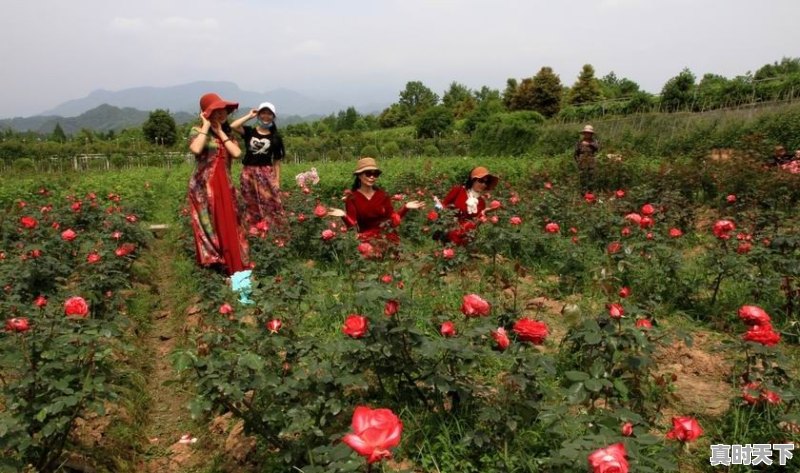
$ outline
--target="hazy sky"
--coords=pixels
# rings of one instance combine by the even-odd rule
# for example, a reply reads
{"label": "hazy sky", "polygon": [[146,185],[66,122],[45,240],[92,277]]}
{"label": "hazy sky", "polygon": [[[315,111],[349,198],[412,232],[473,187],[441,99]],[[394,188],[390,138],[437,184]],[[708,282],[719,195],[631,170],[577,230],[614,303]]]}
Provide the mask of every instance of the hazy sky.
{"label": "hazy sky", "polygon": [[2,61],[0,118],[35,115],[70,99],[80,98],[97,89],[117,90],[141,86],[170,86],[198,80],[231,80],[244,89],[258,92],[281,88],[355,105],[373,102],[394,102],[407,81],[419,80],[440,95],[453,80],[475,89],[485,85],[502,90],[507,78],[531,77],[543,66],[551,66],[566,86],[574,83],[583,64],[592,63],[599,78],[611,71],[637,82],[647,91],[658,93],[665,82],[688,66],[699,78],[708,71],[732,78],[787,56],[800,58],[800,0],[338,0],[33,0],[2,0],[0,55]]}

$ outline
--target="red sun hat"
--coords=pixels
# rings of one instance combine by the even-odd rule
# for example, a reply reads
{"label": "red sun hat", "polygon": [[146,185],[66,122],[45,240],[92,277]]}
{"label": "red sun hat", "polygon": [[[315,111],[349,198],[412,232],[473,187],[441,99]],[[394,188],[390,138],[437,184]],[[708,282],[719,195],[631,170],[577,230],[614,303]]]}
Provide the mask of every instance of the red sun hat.
{"label": "red sun hat", "polygon": [[206,117],[209,117],[214,110],[225,109],[230,113],[236,110],[239,106],[239,104],[235,102],[224,101],[217,93],[206,93],[200,99],[200,106],[201,110]]}

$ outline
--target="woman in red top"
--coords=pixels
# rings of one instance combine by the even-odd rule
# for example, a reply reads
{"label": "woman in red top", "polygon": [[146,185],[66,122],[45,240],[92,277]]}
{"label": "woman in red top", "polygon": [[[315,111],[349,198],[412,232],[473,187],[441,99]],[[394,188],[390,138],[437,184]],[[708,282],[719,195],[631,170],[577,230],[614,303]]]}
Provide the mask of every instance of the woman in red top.
{"label": "woman in red top", "polygon": [[346,212],[336,209],[329,211],[329,215],[340,216],[348,227],[357,227],[359,239],[363,241],[368,241],[383,238],[395,243],[400,242],[397,234],[392,231],[383,232],[390,227],[397,227],[408,210],[422,208],[425,204],[419,201],[408,201],[399,212],[395,211],[390,197],[386,192],[375,185],[377,180],[381,173],[374,158],[366,157],[359,160],[354,172],[355,180],[350,193],[346,200]]}
{"label": "woman in red top", "polygon": [[496,176],[490,174],[487,168],[481,166],[473,169],[463,185],[458,185],[452,188],[442,202],[442,207],[456,210],[459,224],[459,228],[448,232],[446,239],[456,244],[461,245],[465,244],[470,231],[476,227],[475,218],[483,215],[486,210],[486,203],[482,194],[495,188],[499,180]]}

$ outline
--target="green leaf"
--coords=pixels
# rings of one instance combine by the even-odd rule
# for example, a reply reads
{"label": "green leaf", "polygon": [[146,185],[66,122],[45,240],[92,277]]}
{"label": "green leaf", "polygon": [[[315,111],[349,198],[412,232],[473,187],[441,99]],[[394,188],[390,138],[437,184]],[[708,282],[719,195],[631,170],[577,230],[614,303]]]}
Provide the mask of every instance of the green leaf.
{"label": "green leaf", "polygon": [[602,338],[600,334],[595,332],[591,332],[584,335],[584,340],[586,344],[593,345],[599,344],[602,340]]}
{"label": "green leaf", "polygon": [[599,379],[590,379],[586,381],[585,380],[584,384],[587,390],[591,391],[592,392],[598,392],[602,389],[603,385]]}
{"label": "green leaf", "polygon": [[587,373],[579,371],[567,371],[565,374],[566,378],[571,381],[576,382],[588,380],[591,377]]}

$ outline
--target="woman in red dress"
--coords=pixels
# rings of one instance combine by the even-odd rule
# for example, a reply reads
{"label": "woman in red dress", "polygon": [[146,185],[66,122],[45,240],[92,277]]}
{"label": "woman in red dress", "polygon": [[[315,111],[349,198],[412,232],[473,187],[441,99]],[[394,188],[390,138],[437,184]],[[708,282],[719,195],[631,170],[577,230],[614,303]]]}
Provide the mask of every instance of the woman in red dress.
{"label": "woman in red dress", "polygon": [[196,168],[189,181],[189,210],[195,242],[198,264],[220,270],[229,275],[248,268],[248,247],[245,233],[240,223],[236,201],[236,194],[230,178],[231,160],[240,156],[241,152],[237,141],[230,138],[231,129],[227,122],[228,115],[238,107],[237,103],[222,100],[217,94],[209,93],[200,98],[201,115],[201,126],[192,127],[189,137],[189,149],[196,158]]}
{"label": "woman in red dress", "polygon": [[400,242],[398,236],[391,228],[398,226],[402,218],[408,210],[424,208],[425,204],[419,201],[409,201],[397,213],[394,208],[389,195],[383,190],[376,186],[376,182],[382,172],[378,167],[374,158],[364,157],[358,161],[354,172],[355,180],[350,193],[346,200],[346,212],[339,209],[332,209],[328,215],[341,216],[348,227],[356,227],[359,239],[363,241],[373,241],[385,239],[394,243]]}
{"label": "woman in red dress", "polygon": [[450,190],[442,202],[442,207],[456,210],[459,228],[449,231],[445,239],[459,245],[465,244],[471,231],[476,227],[475,219],[486,212],[486,203],[482,193],[493,190],[499,181],[498,177],[490,174],[487,168],[481,166],[473,169],[464,184],[455,186]]}

